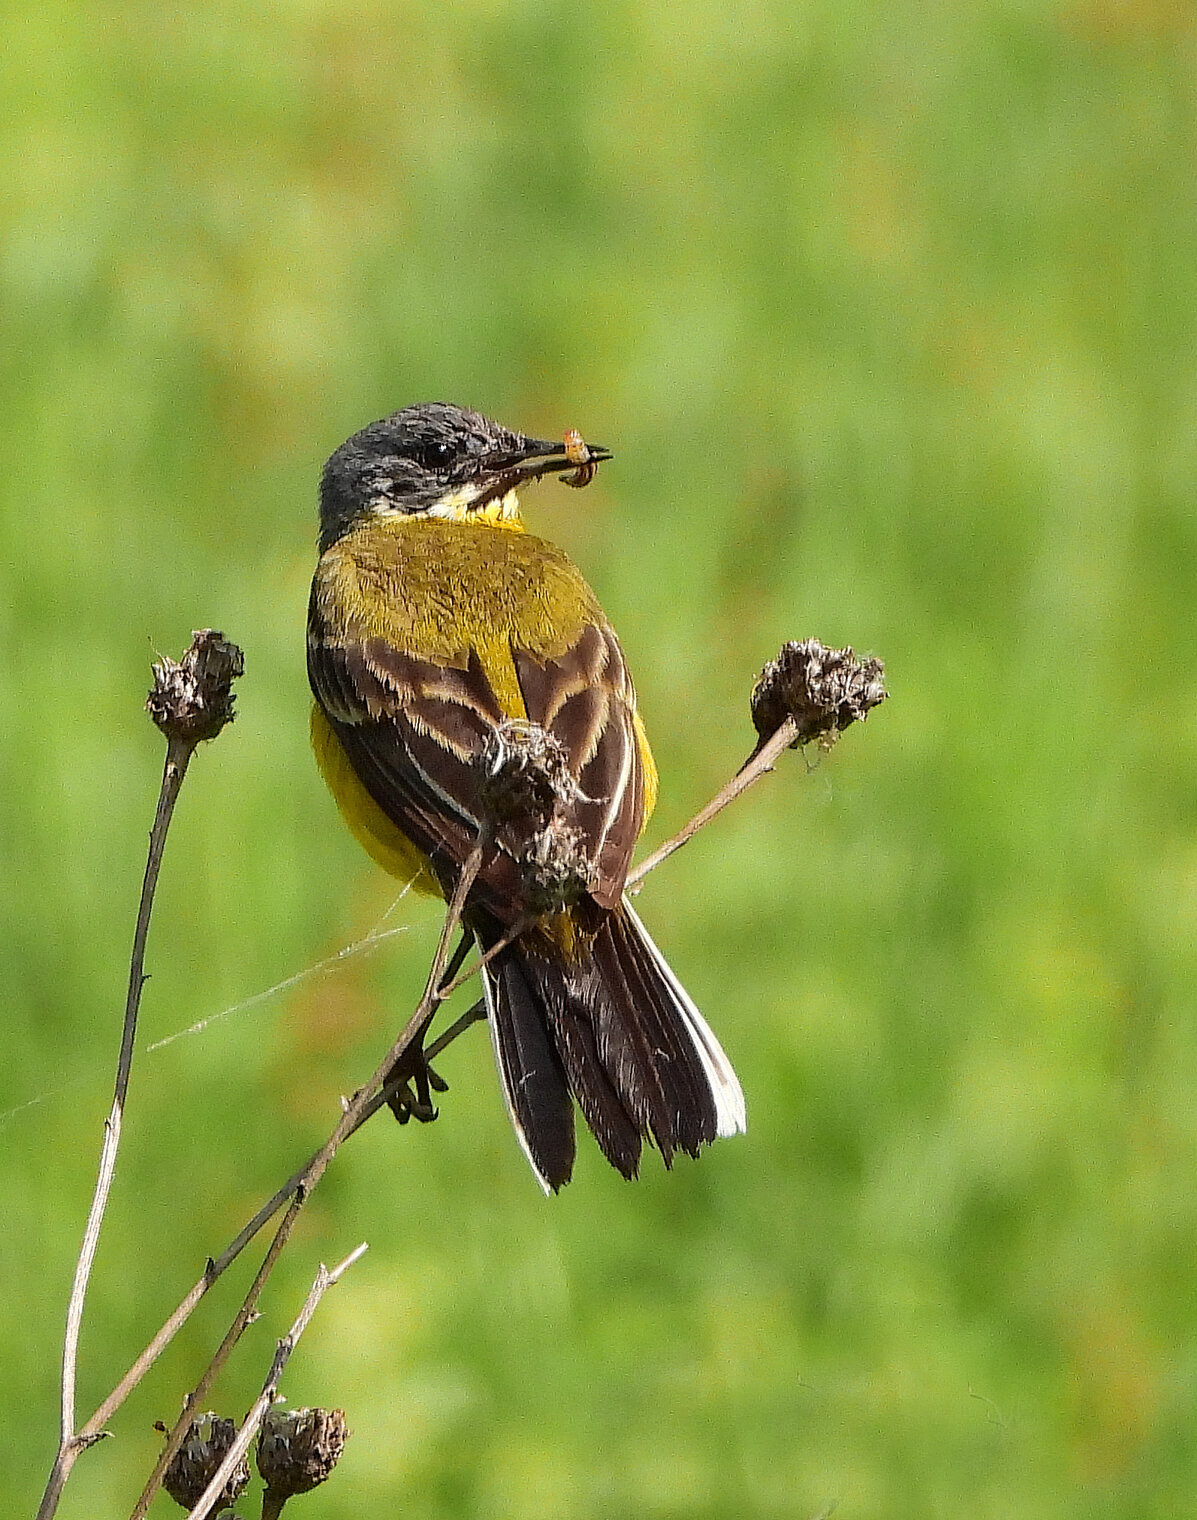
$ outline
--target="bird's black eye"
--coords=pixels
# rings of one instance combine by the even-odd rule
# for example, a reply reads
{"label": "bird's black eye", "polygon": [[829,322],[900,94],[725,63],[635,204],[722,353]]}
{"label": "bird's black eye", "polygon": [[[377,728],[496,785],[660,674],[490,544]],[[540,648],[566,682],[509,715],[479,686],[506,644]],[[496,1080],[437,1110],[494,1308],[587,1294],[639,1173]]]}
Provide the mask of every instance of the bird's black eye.
{"label": "bird's black eye", "polygon": [[425,466],[433,469],[442,468],[452,460],[454,453],[452,445],[447,442],[434,440],[426,444],[422,452]]}

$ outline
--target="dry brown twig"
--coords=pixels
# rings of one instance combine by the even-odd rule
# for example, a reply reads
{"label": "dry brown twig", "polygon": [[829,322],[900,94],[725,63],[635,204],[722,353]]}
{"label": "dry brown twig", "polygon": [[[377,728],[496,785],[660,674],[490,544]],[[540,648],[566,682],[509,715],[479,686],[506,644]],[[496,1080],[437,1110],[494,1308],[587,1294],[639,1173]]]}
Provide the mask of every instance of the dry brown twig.
{"label": "dry brown twig", "polygon": [[131,1072],[137,1022],[144,981],[144,955],[157,881],[173,811],[195,748],[202,741],[215,738],[234,715],[233,680],[244,671],[242,651],[213,629],[195,632],[191,645],[178,664],[164,657],[154,665],[154,685],[145,704],[167,741],[167,750],[155,819],[152,826],[135,931],[113,1099],[104,1132],[97,1178],[69,1298],[62,1356],[59,1448],[38,1512],[38,1520],[53,1515],[66,1478],[79,1454],[103,1435],[102,1427],[75,1431],[78,1346],[87,1289],[114,1175]]}
{"label": "dry brown twig", "polygon": [[[250,1322],[262,1290],[312,1189],[316,1186],[342,1143],[380,1103],[386,1078],[430,1020],[438,1005],[436,995],[448,958],[449,944],[460,920],[466,897],[482,862],[487,840],[480,839],[467,861],[444,920],[423,995],[409,1021],[369,1081],[345,1105],[341,1117],[329,1138],[287,1186],[290,1204],[242,1306],[200,1380],[187,1399],[130,1519],[142,1520],[168,1466],[211,1385]],[[255,1215],[264,1224],[271,1215]],[[204,1279],[216,1280],[211,1271]]]}
{"label": "dry brown twig", "polygon": [[[213,1382],[256,1312],[257,1301],[303,1206],[343,1142],[406,1085],[395,1069],[428,1025],[443,1000],[528,926],[519,922],[503,941],[456,976],[445,977],[450,943],[490,839],[481,836],[461,874],[444,920],[421,1001],[369,1081],[343,1104],[343,1113],[328,1140],[266,1203],[215,1258],[88,1421],[74,1433],[74,1370],[83,1297],[116,1154],[113,1142],[102,1199],[99,1184],[85,1241],[86,1263],[76,1274],[64,1359],[62,1440],[36,1520],[53,1517],[65,1481],[78,1454],[103,1436],[107,1424],[216,1281],[282,1207],[289,1205],[243,1303],[171,1432],[130,1520],[142,1520],[167,1468]],[[644,878],[769,770],[784,749],[816,741],[827,748],[844,728],[861,719],[886,696],[880,660],[857,661],[851,649],[832,650],[814,640],[784,645],[777,659],[766,666],[752,693],[752,712],[761,740],[736,776],[672,838],[650,855],[628,878],[628,891],[637,891]],[[211,737],[232,716],[229,696],[227,714],[213,732],[192,736],[167,803],[160,800],[151,850],[137,932],[118,1078],[115,1131],[118,1140],[141,986],[145,936],[166,829],[188,759],[201,738]],[[558,858],[544,844],[552,832],[553,747],[538,745],[539,735],[525,735],[516,769],[520,783],[548,809],[544,826],[533,838],[541,853],[531,861],[540,881],[547,875],[555,891],[575,890],[573,853],[567,847]],[[425,1050],[430,1061],[485,1013],[476,1003]],[[319,1277],[301,1317],[304,1327],[329,1282],[317,1292]],[[156,670],[152,704],[163,676],[184,669],[164,661]],[[162,796],[167,797],[172,762],[169,737]],[[332,1274],[332,1281],[361,1253],[362,1246]],[[225,644],[236,656],[234,675],[241,673],[240,650]],[[195,638],[220,640],[221,635],[206,633]],[[545,748],[546,761],[537,762],[539,748]],[[110,1150],[106,1125],[105,1156]]]}
{"label": "dry brown twig", "polygon": [[248,1413],[227,1453],[202,1496],[189,1513],[188,1520],[205,1520],[220,1499],[228,1479],[247,1452],[254,1437],[276,1398],[282,1373],[298,1341],[311,1319],[323,1295],[364,1252],[368,1247],[363,1242],[331,1271],[321,1265],[303,1306],[288,1332],[278,1343],[274,1357],[260,1394]]}

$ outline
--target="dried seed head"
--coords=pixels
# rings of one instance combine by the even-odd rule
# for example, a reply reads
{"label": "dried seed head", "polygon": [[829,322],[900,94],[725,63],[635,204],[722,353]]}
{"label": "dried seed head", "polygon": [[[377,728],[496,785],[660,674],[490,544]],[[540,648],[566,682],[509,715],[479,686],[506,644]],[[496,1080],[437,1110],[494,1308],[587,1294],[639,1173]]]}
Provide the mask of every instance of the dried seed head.
{"label": "dried seed head", "polygon": [[193,635],[192,642],[179,663],[164,657],[153,665],[154,684],[147,698],[146,707],[155,723],[168,739],[179,739],[193,744],[213,738],[234,718],[233,680],[244,672],[243,651],[214,630],[198,630]]}
{"label": "dried seed head", "polygon": [[[167,1468],[163,1478],[163,1485],[170,1496],[184,1509],[190,1511],[202,1496],[234,1442],[237,1428],[235,1420],[222,1418],[210,1412],[201,1415],[192,1422],[182,1444]],[[243,1458],[235,1469],[222,1492],[216,1508],[231,1506],[248,1485],[250,1477],[248,1462]]]}
{"label": "dried seed head", "polygon": [[834,650],[813,639],[783,644],[778,656],[764,667],[751,695],[752,719],[762,741],[771,737],[789,717],[798,725],[793,748],[817,740],[828,748],[843,730],[886,699],[883,662],[870,656],[859,661],[850,647]]}
{"label": "dried seed head", "polygon": [[344,1413],[341,1409],[306,1408],[291,1410],[275,1407],[265,1416],[257,1447],[257,1466],[277,1510],[289,1497],[307,1492],[324,1482],[337,1464],[349,1434]]}
{"label": "dried seed head", "polygon": [[526,910],[535,915],[559,913],[579,900],[594,885],[594,863],[583,836],[573,826],[562,823],[550,823],[532,835],[530,842],[520,859],[526,896]]}
{"label": "dried seed head", "polygon": [[528,911],[536,915],[561,911],[591,888],[595,867],[581,833],[566,820],[575,803],[587,800],[571,770],[564,745],[541,726],[525,720],[508,720],[494,729],[482,757],[484,772],[479,798],[497,827],[498,845],[515,859],[520,869]]}
{"label": "dried seed head", "polygon": [[558,803],[570,804],[582,795],[570,769],[565,748],[555,737],[537,723],[512,718],[493,728],[482,755],[483,779],[480,791],[482,801],[497,824],[514,818],[549,821]]}

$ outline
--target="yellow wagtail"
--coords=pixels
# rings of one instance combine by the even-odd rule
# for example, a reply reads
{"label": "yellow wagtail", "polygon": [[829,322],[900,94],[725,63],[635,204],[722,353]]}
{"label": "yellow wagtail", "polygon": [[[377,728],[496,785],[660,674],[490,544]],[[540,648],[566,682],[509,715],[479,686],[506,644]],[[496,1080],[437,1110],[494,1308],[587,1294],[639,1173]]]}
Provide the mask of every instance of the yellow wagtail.
{"label": "yellow wagtail", "polygon": [[[313,692],[312,735],[317,762],[351,831],[380,865],[418,889],[449,897],[484,828],[489,843],[464,911],[465,928],[483,951],[532,915],[532,926],[483,968],[482,979],[495,1053],[510,1116],[525,1153],[546,1191],[569,1180],[576,1151],[571,1093],[608,1160],[626,1177],[636,1176],[643,1141],[653,1143],[665,1159],[745,1129],[743,1093],[724,1051],[622,895],[631,853],[656,798],[657,776],[620,646],[593,592],[562,550],[523,531],[517,490],[538,477],[575,470],[580,485],[609,451],[526,437],[452,404],[408,406],[356,433],[329,458],[320,483],[320,551],[309,604],[308,665]],[[585,889],[539,913],[520,865],[517,827],[490,828],[485,800],[486,758],[509,719],[544,729],[565,759],[571,788],[553,823],[582,847]]]}

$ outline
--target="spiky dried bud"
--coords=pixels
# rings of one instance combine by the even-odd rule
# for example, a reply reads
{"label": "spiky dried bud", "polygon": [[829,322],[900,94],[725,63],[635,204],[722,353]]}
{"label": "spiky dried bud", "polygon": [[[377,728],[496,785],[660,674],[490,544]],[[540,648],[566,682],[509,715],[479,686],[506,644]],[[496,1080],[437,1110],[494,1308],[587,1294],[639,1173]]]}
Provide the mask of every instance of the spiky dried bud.
{"label": "spiky dried bud", "polygon": [[257,1446],[257,1467],[266,1485],[270,1511],[277,1514],[289,1498],[309,1491],[326,1481],[339,1460],[349,1433],[343,1409],[306,1408],[291,1410],[275,1407],[265,1416]]}
{"label": "spiky dried bud", "polygon": [[854,721],[861,720],[887,697],[882,660],[871,657],[858,659],[851,647],[832,649],[813,639],[786,642],[775,659],[767,663],[755,685],[751,697],[752,719],[762,742],[771,737],[789,717],[798,727],[794,748],[816,740],[827,747]]}
{"label": "spiky dried bud", "polygon": [[520,861],[526,894],[526,910],[536,915],[559,913],[580,899],[594,883],[594,863],[586,842],[578,830],[568,824],[551,823],[533,834],[526,850],[521,854]]}
{"label": "spiky dried bud", "polygon": [[[170,1496],[184,1509],[190,1511],[202,1496],[234,1442],[237,1429],[236,1422],[207,1412],[192,1422],[182,1444],[167,1468],[163,1478],[163,1485]],[[242,1457],[222,1492],[216,1508],[232,1506],[248,1485],[250,1478],[248,1462]]]}
{"label": "spiky dried bud", "polygon": [[214,629],[194,631],[190,646],[178,663],[165,657],[153,664],[154,683],[147,698],[146,706],[151,718],[168,739],[177,739],[193,744],[214,738],[234,716],[233,680],[244,672],[244,658],[241,649]]}
{"label": "spiky dried bud", "polygon": [[548,821],[558,803],[570,803],[582,794],[570,769],[567,752],[559,740],[538,724],[522,719],[509,719],[493,728],[482,755],[483,778],[480,789],[480,799],[496,823],[501,824],[511,819]]}
{"label": "spiky dried bud", "polygon": [[587,800],[571,770],[565,745],[540,725],[524,720],[508,720],[495,728],[482,756],[483,774],[479,797],[496,829],[498,844],[514,858],[520,869],[528,910],[536,914],[558,912],[577,900],[593,884],[594,864],[582,835],[566,820],[575,803]]}

